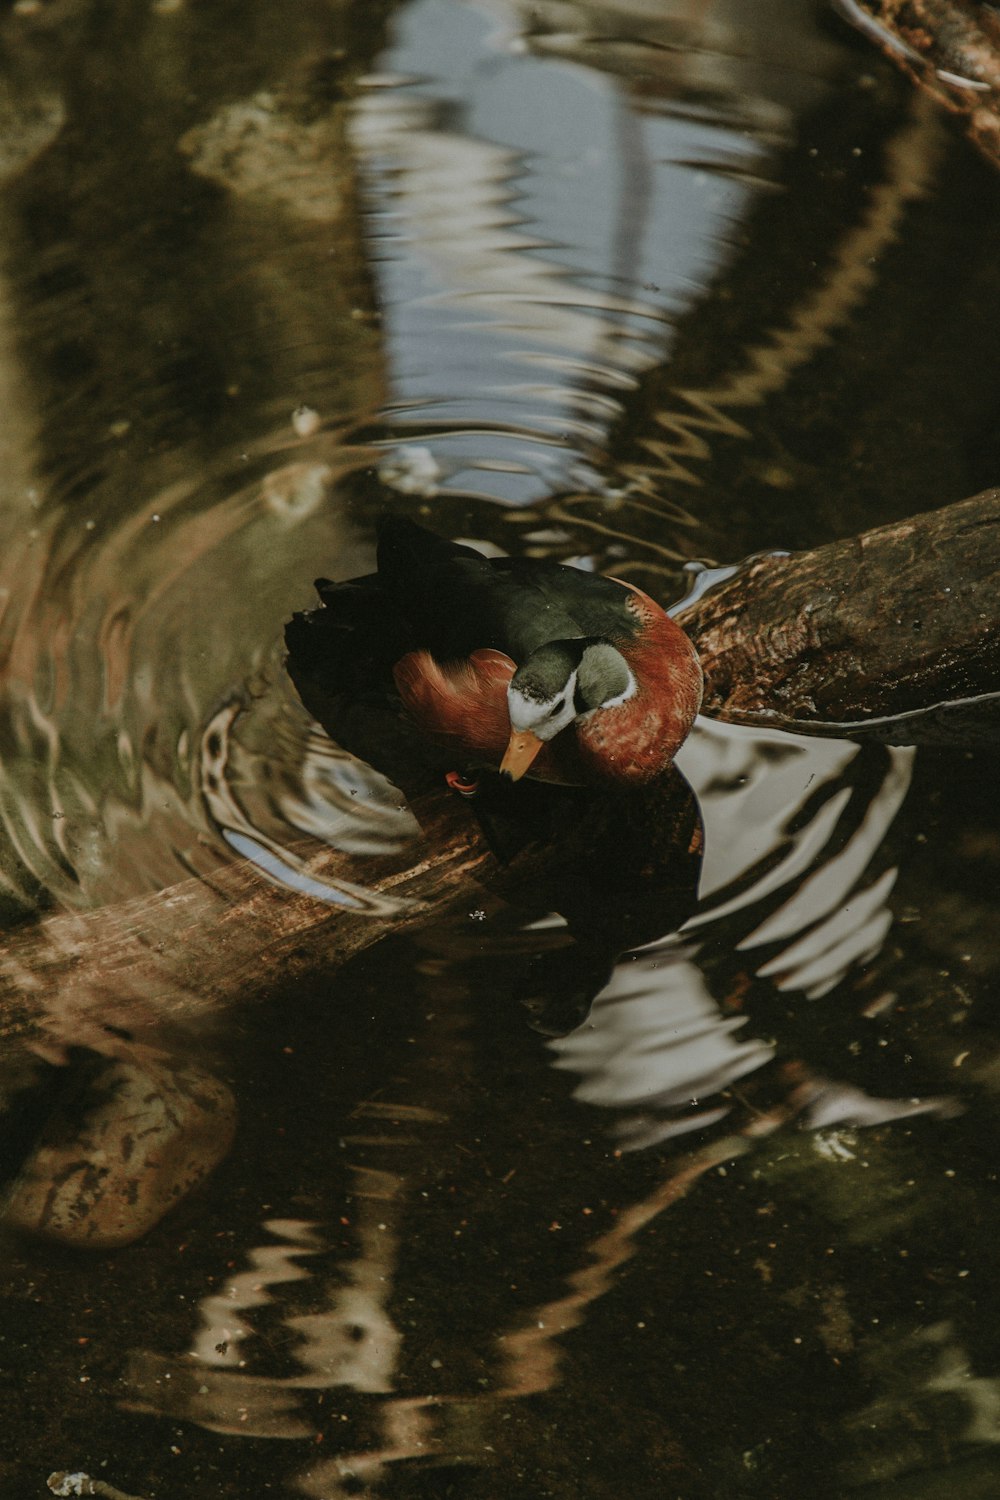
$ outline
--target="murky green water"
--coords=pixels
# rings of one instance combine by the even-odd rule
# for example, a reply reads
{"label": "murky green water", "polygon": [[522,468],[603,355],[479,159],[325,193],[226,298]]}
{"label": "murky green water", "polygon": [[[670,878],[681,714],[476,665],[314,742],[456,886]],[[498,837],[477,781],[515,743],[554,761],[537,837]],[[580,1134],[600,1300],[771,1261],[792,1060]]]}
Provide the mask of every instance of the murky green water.
{"label": "murky green water", "polygon": [[[685,563],[814,544],[969,495],[998,478],[1000,184],[957,137],[822,6],[417,0],[393,6],[45,3],[4,9],[0,71],[0,819],[3,1177],[23,1194],[27,1173],[62,1244],[5,1229],[0,1276],[0,1486],[4,1500],[43,1494],[51,1471],[82,1471],[143,1500],[260,1495],[677,1500],[989,1496],[1000,1481],[996,1282],[997,891],[1000,839],[989,752],[886,750],[701,724],[680,756],[706,828],[697,904],[685,921],[669,891],[640,948],[612,901],[589,948],[553,913],[472,886],[432,920],[415,922],[403,888],[375,882],[417,858],[416,825],[385,780],[324,739],[284,673],[283,622],[312,601],[311,579],[369,570],[376,515],[397,508],[446,534],[604,569],[672,600],[686,588]],[[146,1212],[144,1192],[181,1201],[136,1243],[93,1248],[100,1183],[119,1184],[118,1228]]]}

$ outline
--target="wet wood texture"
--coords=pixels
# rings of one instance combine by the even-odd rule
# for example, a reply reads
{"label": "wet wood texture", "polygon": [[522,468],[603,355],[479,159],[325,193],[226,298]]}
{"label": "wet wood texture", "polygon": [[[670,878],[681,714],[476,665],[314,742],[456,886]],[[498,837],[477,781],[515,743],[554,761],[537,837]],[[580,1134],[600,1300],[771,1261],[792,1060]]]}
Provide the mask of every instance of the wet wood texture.
{"label": "wet wood texture", "polygon": [[837,8],[946,109],[962,118],[971,139],[993,166],[1000,166],[1000,19],[994,6],[963,0],[842,0]]}
{"label": "wet wood texture", "polygon": [[807,733],[813,723],[850,722],[916,712],[938,703],[1000,691],[1000,489],[991,489],[963,502],[803,553],[762,557],[677,616],[697,645],[707,680],[703,712],[728,721],[766,724],[790,721]]}

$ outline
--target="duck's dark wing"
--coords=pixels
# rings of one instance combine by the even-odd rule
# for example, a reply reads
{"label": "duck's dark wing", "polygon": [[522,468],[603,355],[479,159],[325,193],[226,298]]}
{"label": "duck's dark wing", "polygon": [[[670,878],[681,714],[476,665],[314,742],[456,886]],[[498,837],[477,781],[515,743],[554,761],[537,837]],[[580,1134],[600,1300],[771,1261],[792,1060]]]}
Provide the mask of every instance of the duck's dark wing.
{"label": "duck's dark wing", "polygon": [[384,521],[379,531],[378,576],[387,596],[406,617],[417,642],[442,661],[468,656],[475,649],[492,648],[503,652],[519,663],[545,641],[595,635],[618,640],[634,635],[637,625],[627,606],[629,591],[612,580],[546,560],[515,558],[488,559],[470,547],[443,540],[406,519],[393,517]]}
{"label": "duck's dark wing", "polygon": [[392,665],[414,646],[405,624],[391,605],[376,575],[342,583],[316,582],[323,607],[295,614],[285,627],[288,673],[305,708],[338,745],[371,764],[411,795],[440,779],[443,755],[403,714],[392,675]]}
{"label": "duck's dark wing", "polygon": [[[625,585],[604,576],[547,560],[523,558],[496,559],[495,568],[498,581],[511,597],[516,615],[524,612],[517,625],[524,632],[529,652],[549,640],[581,636],[626,641],[636,635],[641,627],[638,618],[629,607],[631,592]],[[547,618],[554,626],[559,615],[574,626],[573,630],[547,628]]]}
{"label": "duck's dark wing", "polygon": [[416,644],[403,617],[386,594],[379,576],[374,575],[337,583],[322,579],[315,581],[322,607],[294,615],[286,627],[285,640],[293,667],[324,679],[331,689],[342,692],[361,692],[391,684],[392,664]]}

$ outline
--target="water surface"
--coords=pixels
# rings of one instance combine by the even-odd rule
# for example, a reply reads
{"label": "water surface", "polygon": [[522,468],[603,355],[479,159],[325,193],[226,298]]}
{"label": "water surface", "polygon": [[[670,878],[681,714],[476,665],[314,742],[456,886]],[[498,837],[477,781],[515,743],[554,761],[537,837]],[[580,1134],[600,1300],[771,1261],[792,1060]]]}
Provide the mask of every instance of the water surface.
{"label": "water surface", "polygon": [[[687,565],[818,543],[968,495],[996,479],[998,184],[944,124],[822,7],[417,1],[386,8],[152,5],[147,11],[17,6],[4,18],[0,170],[0,648],[0,875],[8,934],[0,963],[5,1003],[21,1019],[0,1064],[7,1178],[35,1162],[45,1120],[63,1156],[91,1170],[103,1058],[123,1059],[180,1113],[214,1089],[212,1124],[179,1132],[191,1173],[221,1156],[216,1171],[136,1243],[98,1251],[9,1233],[2,1242],[4,1494],[39,1495],[51,1470],[85,1471],[134,1495],[700,1497],[981,1496],[996,1488],[1000,1393],[994,1342],[997,825],[988,752],[895,750],[700,723],[680,758],[706,829],[696,906],[681,919],[669,898],[640,945],[611,919],[589,949],[557,911],[477,888],[425,922],[374,874],[415,862],[419,830],[397,790],[324,736],[299,703],[284,668],[282,629],[319,574],[347,578],[372,567],[375,517],[390,508],[491,548],[551,556],[632,579],[669,602],[688,586]],[[370,930],[382,939],[337,964],[338,933]],[[271,940],[298,898],[302,939]]]}

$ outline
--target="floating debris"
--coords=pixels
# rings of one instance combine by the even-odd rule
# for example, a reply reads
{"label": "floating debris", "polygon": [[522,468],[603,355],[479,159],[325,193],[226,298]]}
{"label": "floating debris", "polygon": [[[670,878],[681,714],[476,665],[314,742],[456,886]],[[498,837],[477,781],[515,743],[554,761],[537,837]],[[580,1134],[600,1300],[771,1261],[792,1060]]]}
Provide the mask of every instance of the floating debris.
{"label": "floating debris", "polygon": [[386,457],[380,464],[378,470],[379,477],[384,484],[400,493],[430,498],[437,495],[442,472],[432,453],[424,446],[403,446]]}
{"label": "floating debris", "polygon": [[310,437],[319,429],[321,422],[319,414],[316,410],[305,404],[301,404],[293,411],[291,419],[293,428],[297,436],[304,438]]}
{"label": "floating debris", "polygon": [[54,1495],[65,1497],[72,1496],[98,1496],[108,1500],[141,1500],[141,1497],[127,1494],[102,1480],[92,1478],[84,1472],[63,1472],[57,1471],[50,1474],[46,1482],[49,1489]]}
{"label": "floating debris", "polygon": [[313,513],[326,499],[333,474],[329,466],[324,464],[295,463],[274,471],[264,478],[262,487],[265,503],[277,515],[285,519],[298,520]]}

